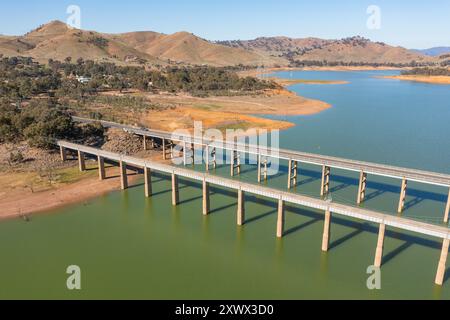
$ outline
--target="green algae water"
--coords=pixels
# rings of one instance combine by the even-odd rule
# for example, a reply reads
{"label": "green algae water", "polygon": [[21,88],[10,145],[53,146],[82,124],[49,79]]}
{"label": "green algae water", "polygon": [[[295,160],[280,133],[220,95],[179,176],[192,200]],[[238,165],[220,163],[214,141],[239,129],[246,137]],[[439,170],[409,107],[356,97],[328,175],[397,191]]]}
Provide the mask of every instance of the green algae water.
{"label": "green algae water", "polygon": [[[373,263],[379,226],[333,215],[329,253],[321,252],[324,213],[295,206],[286,207],[286,236],[276,240],[277,203],[265,198],[246,196],[246,224],[240,228],[236,226],[236,192],[215,187],[211,188],[211,215],[202,217],[201,184],[185,179],[180,179],[180,205],[172,208],[170,176],[156,174],[153,180],[154,197],[146,200],[141,180],[126,191],[118,191],[80,204],[33,216],[29,223],[19,219],[0,222],[0,298],[53,299],[406,299],[450,299],[450,280],[440,287],[433,284],[442,243],[436,239],[388,228],[386,235],[382,272],[382,290],[368,290],[366,283],[369,276],[366,271]],[[450,117],[450,92],[446,86],[419,84],[374,78],[392,72],[293,72],[282,76],[305,79],[348,80],[348,85],[296,85],[291,88],[301,95],[329,102],[334,108],[313,116],[288,118],[298,126],[281,133],[280,147],[443,172],[447,172],[450,148],[448,121]],[[441,225],[448,189],[410,183],[404,216]],[[369,177],[366,207],[395,215],[400,185],[399,180]],[[355,204],[358,182],[358,174],[332,170],[331,194],[334,201]],[[293,192],[319,197],[320,168],[301,164],[299,185]],[[81,291],[68,291],[66,268],[74,264],[81,268]],[[287,181],[286,163],[282,163],[281,172],[266,183],[270,187],[285,189]],[[245,165],[240,180],[256,182],[256,167]],[[229,166],[218,167],[216,175],[229,176]]]}

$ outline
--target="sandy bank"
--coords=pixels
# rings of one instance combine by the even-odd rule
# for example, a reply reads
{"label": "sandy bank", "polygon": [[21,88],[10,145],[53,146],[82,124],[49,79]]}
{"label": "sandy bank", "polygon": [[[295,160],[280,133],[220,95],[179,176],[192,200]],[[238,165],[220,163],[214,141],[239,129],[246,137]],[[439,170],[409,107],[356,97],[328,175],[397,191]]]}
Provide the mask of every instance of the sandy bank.
{"label": "sandy bank", "polygon": [[229,129],[276,129],[283,130],[294,126],[292,122],[267,119],[256,115],[309,115],[321,112],[332,106],[321,101],[303,98],[287,90],[281,90],[271,90],[259,95],[249,96],[227,96],[199,98],[188,95],[155,95],[147,94],[146,97],[154,103],[175,105],[177,107],[162,111],[149,111],[145,117],[145,125],[157,129],[171,131],[178,129],[192,130],[194,121],[202,121],[204,129],[213,128],[221,130]]}
{"label": "sandy bank", "polygon": [[298,79],[294,79],[274,78],[269,78],[284,86],[288,86],[297,84],[301,84],[322,85],[338,85],[347,84],[350,82],[346,81],[342,81],[322,80],[314,80]]}
{"label": "sandy bank", "polygon": [[385,76],[381,78],[400,80],[403,81],[409,81],[426,83],[437,84],[446,84],[446,85],[450,84],[450,76],[431,76],[411,75],[400,75],[396,76]]}
{"label": "sandy bank", "polygon": [[[120,181],[119,168],[110,164],[106,164],[106,173],[107,179],[100,181],[98,175],[98,166],[96,161],[90,159],[86,163],[86,171],[80,172],[78,168],[78,160],[69,158],[65,163],[61,161],[58,154],[48,152],[47,156],[42,155],[34,160],[30,160],[28,164],[23,166],[16,166],[9,169],[5,166],[0,174],[0,219],[23,217],[36,213],[50,210],[67,205],[82,202],[116,190],[120,190]],[[144,151],[140,150],[135,156],[156,161],[162,161],[161,153],[157,150]],[[41,169],[33,170],[35,166],[42,166],[43,159],[52,159],[52,163],[44,173]],[[139,177],[136,172],[128,170],[128,178],[131,186]]]}

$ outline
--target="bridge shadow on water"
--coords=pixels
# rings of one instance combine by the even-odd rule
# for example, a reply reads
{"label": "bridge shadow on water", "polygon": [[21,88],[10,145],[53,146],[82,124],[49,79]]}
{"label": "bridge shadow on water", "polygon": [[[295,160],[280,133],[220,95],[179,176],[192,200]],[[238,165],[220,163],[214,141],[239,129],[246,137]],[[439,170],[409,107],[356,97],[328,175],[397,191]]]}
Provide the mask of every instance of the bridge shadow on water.
{"label": "bridge shadow on water", "polygon": [[[333,215],[330,234],[332,240],[329,246],[329,250],[336,250],[343,246],[350,241],[365,233],[369,233],[373,236],[374,242],[374,246],[370,249],[375,251],[376,241],[379,230],[379,226],[365,222],[356,221],[341,216]],[[383,265],[388,264],[401,254],[413,246],[421,246],[440,251],[442,247],[442,242],[408,233],[387,229],[385,233],[386,240],[389,239],[399,240],[403,242],[394,249],[384,253],[383,258]],[[324,213],[306,208],[299,207],[294,205],[286,204],[285,208],[286,216],[286,221],[292,215],[296,215],[310,219],[284,231],[283,237],[287,238],[297,233],[318,223],[323,225]],[[269,217],[277,215],[278,203],[274,200],[262,197],[245,194],[245,203],[251,203],[261,205],[268,209],[266,212],[245,219],[244,225],[252,224]],[[228,209],[237,208],[237,192],[222,187],[210,186],[210,196],[218,195],[230,198],[232,202],[217,208],[213,208],[213,201],[211,207],[210,215],[223,213]],[[187,179],[179,178],[180,189],[193,188],[197,190],[197,194],[181,201],[180,205],[195,201],[202,200],[202,183]],[[333,239],[333,226],[347,227],[351,229],[348,233],[337,239]],[[154,172],[153,177],[159,178],[153,182],[161,182],[165,181],[170,182],[171,178],[168,174]],[[154,196],[172,192],[171,187],[154,194]],[[450,266],[446,271],[445,283],[450,279]],[[437,198],[442,199],[441,195],[433,195],[433,198]]]}
{"label": "bridge shadow on water", "polygon": [[[404,212],[412,208],[426,200],[429,200],[446,204],[448,197],[448,192],[440,193],[414,188],[409,186],[407,190],[407,200],[405,203]],[[401,181],[396,185],[389,183],[371,181],[369,176],[367,187],[368,192],[366,196],[366,202],[374,199],[388,193],[399,195],[401,188]],[[331,179],[331,186],[330,191],[331,193],[340,191],[353,186],[356,190],[359,186],[359,177],[352,177],[336,174],[332,172]],[[297,187],[298,193],[301,193],[301,186],[316,182],[321,180],[322,176],[321,172],[302,168],[299,168],[299,179]],[[283,176],[287,179],[288,171],[288,167],[284,166],[280,166],[280,172],[275,176],[269,177],[269,186],[270,184],[270,179]],[[423,184],[424,188],[426,188],[427,184]],[[353,198],[348,201],[354,201]]]}
{"label": "bridge shadow on water", "polygon": [[[448,193],[438,193],[415,188],[409,186],[407,190],[407,200],[405,203],[404,212],[427,200],[438,202],[445,205],[447,201]],[[367,187],[368,192],[366,196],[366,202],[367,202],[388,193],[399,195],[401,189],[400,182],[396,185],[389,183],[371,181],[369,176]],[[330,192],[332,193],[344,190],[350,187],[357,189],[359,185],[359,177],[350,177],[332,173],[331,178],[331,185]],[[321,180],[321,172],[299,167],[299,179],[297,187],[292,189],[291,192],[302,194],[301,190],[301,186],[317,182]],[[241,176],[235,176],[234,179],[247,182],[249,177],[242,177],[244,174],[255,173],[255,184],[257,175],[257,167],[254,165],[245,165],[243,170],[241,171]],[[268,181],[262,184],[263,185],[270,187],[270,180],[284,177],[287,181],[288,167],[280,164],[279,171],[276,175],[270,176]],[[213,175],[221,170],[230,168],[229,164],[222,164],[210,172]],[[139,168],[128,167],[140,174],[143,174],[143,170]],[[286,190],[278,186],[271,187],[280,190]],[[168,175],[160,175],[159,178],[166,178]],[[352,202],[356,199],[352,198],[348,200]],[[152,174],[157,176],[157,173]],[[111,161],[112,165],[115,163]],[[423,186],[426,187],[425,183]]]}

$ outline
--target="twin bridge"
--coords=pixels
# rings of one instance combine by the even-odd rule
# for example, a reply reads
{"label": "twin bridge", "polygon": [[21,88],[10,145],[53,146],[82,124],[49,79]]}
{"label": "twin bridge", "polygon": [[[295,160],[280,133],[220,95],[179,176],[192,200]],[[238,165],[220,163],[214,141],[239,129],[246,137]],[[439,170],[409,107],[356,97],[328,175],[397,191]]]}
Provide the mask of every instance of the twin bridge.
{"label": "twin bridge", "polygon": [[[98,160],[99,178],[105,180],[105,159],[119,164],[122,189],[128,189],[127,166],[143,169],[145,181],[145,197],[152,197],[152,172],[154,171],[172,175],[172,203],[175,207],[179,202],[178,178],[181,177],[201,182],[203,191],[203,214],[208,216],[210,209],[210,184],[235,190],[237,197],[237,225],[243,225],[245,221],[245,193],[272,199],[278,201],[277,237],[282,239],[284,232],[286,203],[294,204],[324,212],[324,226],[322,244],[322,251],[328,252],[329,246],[331,219],[334,214],[361,220],[379,225],[379,230],[374,262],[374,267],[382,267],[383,251],[386,226],[442,239],[443,243],[435,280],[436,285],[442,285],[445,277],[446,263],[450,242],[450,228],[417,221],[402,217],[385,214],[375,211],[292,193],[262,186],[233,180],[191,170],[110,152],[64,141],[58,141],[62,160],[66,160],[68,150],[76,151],[78,158],[80,171],[86,170],[85,155],[95,156]],[[245,153],[255,155],[258,160],[258,180],[267,179],[267,159],[273,157],[289,161],[288,189],[297,185],[299,162],[322,166],[321,196],[326,196],[329,192],[331,169],[341,169],[360,173],[357,204],[361,204],[365,198],[368,174],[401,179],[402,183],[398,210],[401,214],[404,208],[408,181],[413,181],[450,188],[450,175],[377,164],[279,149],[263,148],[246,144],[220,142],[211,143],[187,136],[178,135],[176,139],[168,132],[142,129],[104,121],[98,121],[105,127],[118,128],[143,137],[144,150],[148,148],[150,143],[154,148],[156,141],[162,146],[163,160],[171,156],[175,141],[183,146],[183,158],[185,164],[188,156],[195,157],[194,147],[200,147],[207,153],[206,166],[207,172],[216,162],[215,156],[217,148],[227,151],[233,155],[230,167],[231,176],[239,174],[241,166],[238,155]],[[450,192],[444,214],[444,222],[448,223],[450,207]],[[88,119],[74,117],[75,121],[88,123],[97,121]]]}

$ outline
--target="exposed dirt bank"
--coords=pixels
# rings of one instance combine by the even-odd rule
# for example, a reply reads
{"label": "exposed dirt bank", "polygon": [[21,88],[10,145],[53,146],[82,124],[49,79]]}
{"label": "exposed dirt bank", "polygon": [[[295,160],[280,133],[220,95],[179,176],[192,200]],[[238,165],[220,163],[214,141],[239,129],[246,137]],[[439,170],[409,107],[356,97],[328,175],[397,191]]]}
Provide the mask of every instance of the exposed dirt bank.
{"label": "exposed dirt bank", "polygon": [[450,84],[450,76],[431,76],[411,75],[401,75],[397,76],[385,76],[381,78],[400,80],[403,81],[409,81],[425,83],[438,84],[446,84],[446,85]]}

